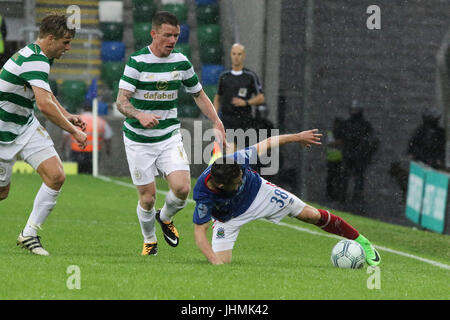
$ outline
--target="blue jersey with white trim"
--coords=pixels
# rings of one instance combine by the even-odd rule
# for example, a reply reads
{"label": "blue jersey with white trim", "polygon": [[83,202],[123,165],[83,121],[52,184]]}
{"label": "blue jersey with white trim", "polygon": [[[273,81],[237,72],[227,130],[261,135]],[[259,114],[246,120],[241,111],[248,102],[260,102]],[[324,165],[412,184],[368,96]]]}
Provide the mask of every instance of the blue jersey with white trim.
{"label": "blue jersey with white trim", "polygon": [[253,202],[261,186],[262,180],[258,173],[250,168],[250,164],[256,163],[257,154],[256,147],[252,146],[230,155],[240,165],[243,172],[243,181],[237,192],[230,196],[222,192],[213,191],[207,187],[207,182],[211,176],[211,165],[200,175],[194,188],[193,195],[196,205],[193,216],[193,222],[198,225],[203,224],[209,221],[213,218],[223,222],[227,221],[244,213],[250,206]]}

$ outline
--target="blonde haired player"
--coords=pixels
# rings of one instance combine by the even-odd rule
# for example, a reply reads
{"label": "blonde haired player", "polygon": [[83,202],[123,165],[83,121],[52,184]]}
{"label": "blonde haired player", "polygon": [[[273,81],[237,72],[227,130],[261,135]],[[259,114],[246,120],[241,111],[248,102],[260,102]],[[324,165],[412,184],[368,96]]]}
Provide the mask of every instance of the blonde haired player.
{"label": "blonde haired player", "polygon": [[71,42],[75,34],[75,30],[68,27],[65,15],[52,14],[44,18],[41,23],[38,39],[33,43],[28,45],[12,56],[4,65],[0,74],[0,200],[6,199],[9,195],[12,168],[17,158],[21,158],[33,167],[41,177],[43,182],[35,198],[33,208],[25,227],[17,239],[17,244],[34,254],[46,256],[50,254],[43,247],[37,234],[41,226],[45,222],[55,205],[65,179],[65,175],[61,161],[53,146],[53,142],[47,132],[39,123],[33,112],[34,99],[38,108],[49,120],[72,135],[82,149],[86,146],[87,135],[83,132],[86,124],[77,116],[71,114],[64,109],[53,94],[48,83],[50,67],[54,59],[58,59],[71,48]]}

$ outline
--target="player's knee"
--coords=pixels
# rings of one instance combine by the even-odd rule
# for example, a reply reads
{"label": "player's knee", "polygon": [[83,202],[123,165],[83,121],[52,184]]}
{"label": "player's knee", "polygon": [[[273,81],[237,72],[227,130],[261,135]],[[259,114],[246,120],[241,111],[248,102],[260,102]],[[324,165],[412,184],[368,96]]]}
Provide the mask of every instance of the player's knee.
{"label": "player's knee", "polygon": [[178,186],[178,187],[174,189],[176,190],[172,190],[174,194],[177,198],[185,200],[188,196],[190,192],[190,186],[189,184],[185,184],[185,185]]}
{"label": "player's knee", "polygon": [[58,191],[62,187],[65,181],[66,177],[66,176],[63,170],[60,170],[50,175],[49,178],[51,186],[49,186]]}
{"label": "player's knee", "polygon": [[156,200],[156,196],[153,194],[145,194],[140,196],[140,204],[144,210],[150,210],[154,207]]}

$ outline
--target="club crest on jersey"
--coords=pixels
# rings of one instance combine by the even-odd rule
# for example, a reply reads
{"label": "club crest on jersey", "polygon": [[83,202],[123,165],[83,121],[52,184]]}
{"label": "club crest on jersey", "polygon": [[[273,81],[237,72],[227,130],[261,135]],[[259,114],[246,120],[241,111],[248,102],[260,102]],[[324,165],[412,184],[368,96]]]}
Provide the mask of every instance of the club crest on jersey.
{"label": "club crest on jersey", "polygon": [[169,86],[169,84],[167,80],[159,80],[158,82],[157,80],[156,86],[157,90],[167,90]]}
{"label": "club crest on jersey", "polygon": [[200,219],[203,219],[208,213],[208,209],[207,205],[203,204],[199,204],[197,208],[197,211]]}
{"label": "club crest on jersey", "polygon": [[225,237],[225,231],[223,227],[220,227],[217,231],[216,238],[219,239],[224,239]]}

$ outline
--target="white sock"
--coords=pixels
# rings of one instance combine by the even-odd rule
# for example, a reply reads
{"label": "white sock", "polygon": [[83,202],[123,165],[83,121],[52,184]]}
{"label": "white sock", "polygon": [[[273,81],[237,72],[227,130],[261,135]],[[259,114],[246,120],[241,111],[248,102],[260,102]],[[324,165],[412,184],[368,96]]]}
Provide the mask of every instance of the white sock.
{"label": "white sock", "polygon": [[158,242],[157,241],[157,240],[155,232],[155,216],[156,212],[154,208],[150,210],[146,210],[141,207],[139,202],[138,200],[137,210],[137,214],[141,228],[142,234],[144,238],[144,243]]}
{"label": "white sock", "polygon": [[54,190],[42,183],[42,184],[35,198],[33,208],[26,225],[23,231],[23,236],[37,236],[38,229],[40,229],[40,227],[46,220],[53,208],[55,207],[57,198],[59,196],[60,190]]}
{"label": "white sock", "polygon": [[175,214],[181,210],[186,206],[187,202],[186,200],[180,199],[176,197],[172,190],[170,190],[167,194],[165,199],[165,203],[160,213],[160,219],[165,222],[170,222]]}

